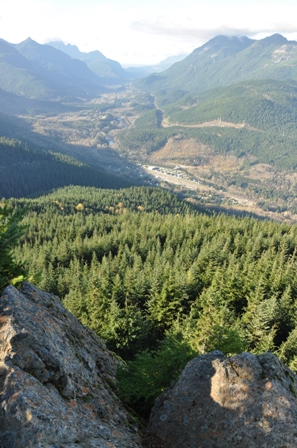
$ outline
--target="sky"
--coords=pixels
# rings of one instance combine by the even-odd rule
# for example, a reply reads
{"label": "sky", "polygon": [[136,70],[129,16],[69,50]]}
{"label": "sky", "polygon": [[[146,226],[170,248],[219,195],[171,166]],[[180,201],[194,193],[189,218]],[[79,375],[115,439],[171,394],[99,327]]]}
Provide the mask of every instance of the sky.
{"label": "sky", "polygon": [[82,51],[100,50],[107,58],[116,60],[124,66],[154,65],[172,55],[187,54],[217,35],[247,36],[251,38],[259,39],[278,32],[290,40],[297,40],[297,0],[272,1],[266,0],[65,0],[0,0],[0,38],[12,43],[18,43],[29,37],[41,44],[56,40],[75,45]]}

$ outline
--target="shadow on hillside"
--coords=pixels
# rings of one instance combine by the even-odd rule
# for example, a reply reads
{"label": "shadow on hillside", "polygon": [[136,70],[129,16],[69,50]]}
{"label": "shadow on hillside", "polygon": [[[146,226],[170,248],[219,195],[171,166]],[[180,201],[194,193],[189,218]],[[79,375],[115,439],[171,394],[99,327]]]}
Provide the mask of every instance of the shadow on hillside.
{"label": "shadow on hillside", "polygon": [[257,213],[244,210],[239,210],[239,209],[221,206],[203,205],[197,205],[197,208],[199,211],[208,215],[218,214],[222,213],[222,214],[231,216],[240,217],[254,218],[260,220],[264,221],[267,220],[274,220],[276,219],[270,217],[263,214],[264,215],[257,214]]}
{"label": "shadow on hillside", "polygon": [[140,175],[135,175],[140,171],[140,167],[122,157],[113,149],[109,147],[103,147],[99,148],[90,146],[78,145],[74,145],[61,141],[59,138],[46,136],[33,131],[31,123],[20,117],[4,115],[0,113],[0,135],[12,139],[17,139],[26,143],[30,149],[34,149],[50,151],[61,153],[75,158],[81,162],[85,163],[96,169],[112,174],[114,176],[128,180],[130,185],[137,185],[144,184]]}

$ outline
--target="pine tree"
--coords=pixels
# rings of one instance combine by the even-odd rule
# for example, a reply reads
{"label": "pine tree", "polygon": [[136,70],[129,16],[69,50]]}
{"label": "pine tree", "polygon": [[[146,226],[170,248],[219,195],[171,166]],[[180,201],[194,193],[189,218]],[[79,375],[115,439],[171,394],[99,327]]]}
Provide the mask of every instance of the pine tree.
{"label": "pine tree", "polygon": [[7,203],[0,205],[0,290],[9,283],[15,284],[23,280],[26,273],[25,269],[22,264],[16,261],[14,256],[13,249],[18,243],[19,239],[23,236],[26,227],[20,224],[20,222],[26,211],[26,209],[21,210],[21,209],[12,210]]}

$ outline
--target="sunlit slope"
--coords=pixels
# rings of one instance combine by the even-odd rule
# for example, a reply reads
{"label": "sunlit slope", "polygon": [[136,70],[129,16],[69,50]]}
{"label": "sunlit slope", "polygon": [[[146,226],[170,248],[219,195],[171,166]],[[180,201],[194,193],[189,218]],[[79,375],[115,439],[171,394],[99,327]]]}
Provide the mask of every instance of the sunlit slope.
{"label": "sunlit slope", "polygon": [[143,115],[136,121],[134,126],[120,137],[122,145],[132,151],[148,154],[163,147],[170,138],[178,136],[195,140],[224,155],[231,153],[238,157],[247,156],[252,157],[253,162],[258,162],[274,164],[278,169],[290,169],[297,165],[297,152],[296,148],[297,134],[296,126],[297,112],[297,85],[296,81],[256,80],[250,80],[231,86],[218,88],[203,92],[197,92],[185,95],[174,103],[166,105],[166,95],[156,97],[157,105],[163,109],[152,110]]}
{"label": "sunlit slope", "polygon": [[288,40],[280,35],[276,34],[261,40],[257,41],[246,38],[219,36],[211,40],[201,47],[196,49],[184,60],[175,64],[163,73],[152,75],[138,82],[138,86],[153,92],[160,90],[182,89],[188,91],[209,89],[221,85],[229,85],[243,80],[268,78],[277,79],[297,79],[297,42]]}

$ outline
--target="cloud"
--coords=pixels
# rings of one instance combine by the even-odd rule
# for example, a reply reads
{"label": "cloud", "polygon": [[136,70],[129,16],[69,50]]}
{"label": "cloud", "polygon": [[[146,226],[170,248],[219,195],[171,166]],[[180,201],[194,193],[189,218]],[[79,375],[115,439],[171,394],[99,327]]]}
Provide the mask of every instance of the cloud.
{"label": "cloud", "polygon": [[269,34],[278,33],[289,35],[297,32],[297,26],[296,21],[290,20],[290,17],[295,18],[297,15],[297,5],[281,5],[277,3],[255,4],[238,4],[231,6],[226,2],[225,6],[220,6],[197,4],[194,8],[191,2],[192,9],[186,13],[178,9],[172,11],[167,15],[159,15],[155,17],[143,18],[139,20],[133,21],[130,25],[131,30],[140,33],[154,35],[186,41],[201,40],[205,41],[219,34],[232,35],[246,35],[250,37],[254,37],[260,33],[267,35]]}
{"label": "cloud", "polygon": [[251,31],[247,29],[240,29],[224,25],[220,26],[221,27],[203,29],[202,27],[196,28],[192,28],[180,26],[163,26],[159,23],[151,23],[145,20],[140,21],[131,23],[131,29],[138,32],[161,36],[166,36],[172,38],[186,40],[195,40],[200,39],[207,40],[217,35],[223,34],[226,35],[243,35],[247,34]]}
{"label": "cloud", "polygon": [[49,0],[0,0],[1,22],[1,37],[10,42],[19,42],[29,37],[41,43],[58,39],[78,46],[81,51],[99,50],[108,57],[123,63],[154,64],[171,55],[190,52],[218,34],[233,35],[246,35],[253,38],[261,38],[278,31],[289,39],[297,39],[297,7],[296,0],[283,0],[283,4],[264,0],[249,0],[249,2],[240,2],[236,0],[171,0],[117,0]]}

